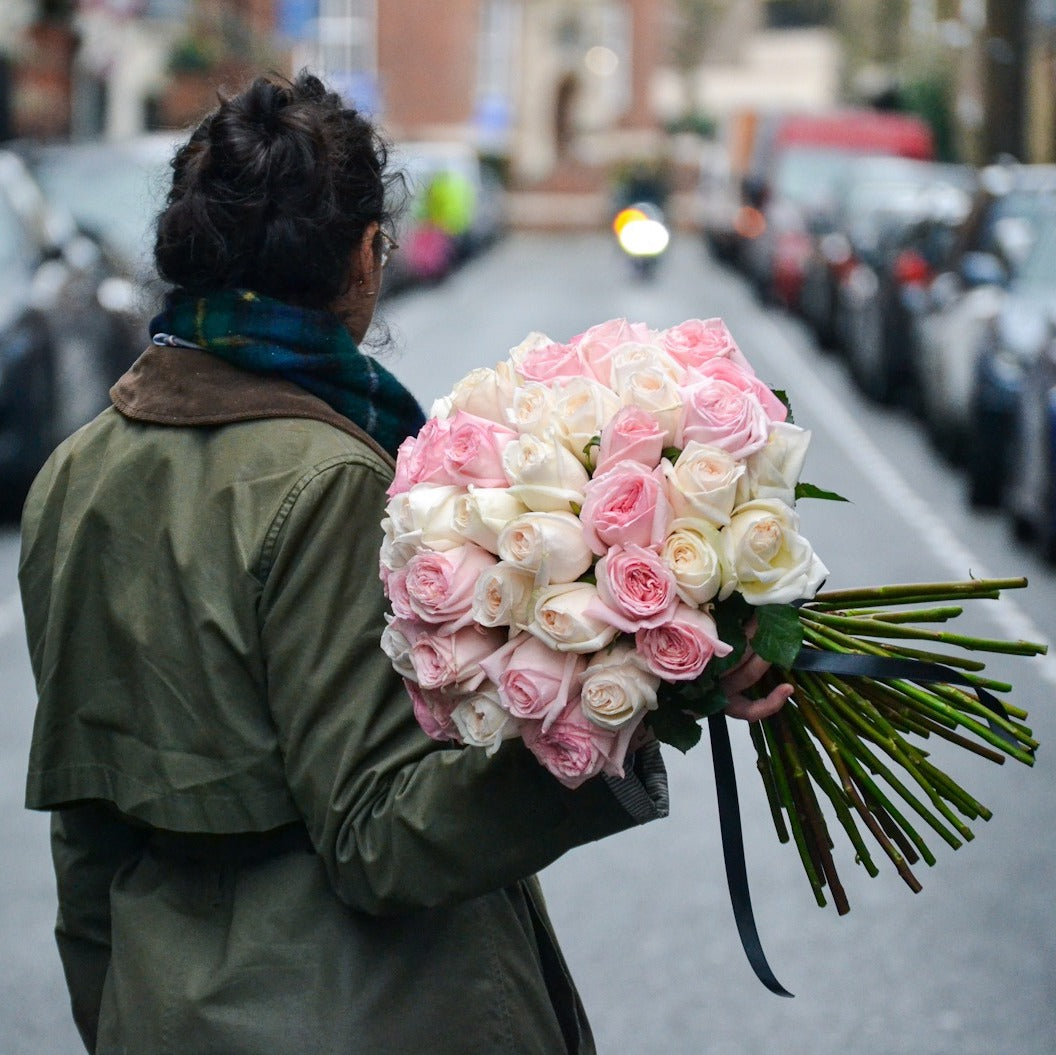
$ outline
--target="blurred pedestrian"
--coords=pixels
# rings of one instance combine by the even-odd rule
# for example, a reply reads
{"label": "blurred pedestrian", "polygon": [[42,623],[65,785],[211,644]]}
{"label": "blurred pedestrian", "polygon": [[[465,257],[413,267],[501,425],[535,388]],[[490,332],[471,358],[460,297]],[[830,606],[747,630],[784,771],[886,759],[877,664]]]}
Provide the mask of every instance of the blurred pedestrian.
{"label": "blurred pedestrian", "polygon": [[[588,1024],[550,928],[534,873],[570,848],[666,814],[666,783],[656,744],[641,746],[624,778],[598,777],[574,791],[564,788],[515,740],[496,753],[445,748],[422,734],[400,679],[380,647],[386,605],[376,567],[395,449],[424,419],[415,401],[389,372],[358,349],[370,325],[391,243],[388,155],[374,127],[308,74],[294,80],[260,79],[209,114],[174,158],[172,188],[157,227],[156,264],[173,288],[148,349],[112,389],[113,406],[59,447],[37,479],[25,508],[20,581],[38,697],[26,805],[51,812],[59,907],[56,934],[78,1028],[90,1053],[241,1055],[539,1053],[594,1051]],[[754,717],[782,704],[784,689],[751,704],[740,693],[766,666],[751,662],[727,684],[732,714]]]}

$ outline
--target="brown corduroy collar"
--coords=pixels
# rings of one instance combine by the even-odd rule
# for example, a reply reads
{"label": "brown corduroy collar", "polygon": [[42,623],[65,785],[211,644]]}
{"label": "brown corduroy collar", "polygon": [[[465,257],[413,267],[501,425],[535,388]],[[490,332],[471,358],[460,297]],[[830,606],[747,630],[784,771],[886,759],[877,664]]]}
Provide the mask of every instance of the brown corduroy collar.
{"label": "brown corduroy collar", "polygon": [[254,374],[240,369],[204,351],[151,345],[109,391],[113,405],[123,416],[133,420],[171,426],[217,426],[236,422],[272,418],[306,418],[325,422],[361,440],[392,466],[392,457],[361,428],[322,400],[287,380]]}

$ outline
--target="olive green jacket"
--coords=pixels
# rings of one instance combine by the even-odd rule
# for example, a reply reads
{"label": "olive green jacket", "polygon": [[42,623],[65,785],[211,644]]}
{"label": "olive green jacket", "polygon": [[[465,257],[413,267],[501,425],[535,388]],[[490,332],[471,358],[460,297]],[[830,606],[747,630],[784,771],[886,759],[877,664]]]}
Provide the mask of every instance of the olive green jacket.
{"label": "olive green jacket", "polygon": [[195,350],[151,348],[113,388],[114,406],[59,447],[34,484],[24,511],[20,584],[39,699],[27,783],[27,807],[53,811],[53,848],[59,895],[57,937],[78,1025],[89,1050],[104,1055],[343,1055],[591,1052],[594,1045],[531,876],[567,850],[667,812],[663,775],[593,780],[573,792],[560,786],[516,740],[495,754],[442,747],[421,733],[402,685],[379,646],[386,605],[376,569],[391,460],[356,427],[292,383],[249,375]]}

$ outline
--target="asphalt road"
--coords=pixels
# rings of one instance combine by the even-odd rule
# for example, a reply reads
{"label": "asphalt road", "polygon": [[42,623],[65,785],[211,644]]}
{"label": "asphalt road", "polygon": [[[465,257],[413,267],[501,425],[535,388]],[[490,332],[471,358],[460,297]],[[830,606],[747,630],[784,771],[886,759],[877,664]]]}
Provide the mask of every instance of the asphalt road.
{"label": "asphalt road", "polygon": [[[764,947],[779,978],[796,996],[791,1001],[772,996],[754,979],[739,945],[726,893],[708,748],[667,753],[673,801],[670,819],[570,853],[542,876],[553,916],[604,1055],[1052,1055],[1056,1052],[1056,929],[1051,886],[1056,875],[1056,813],[1048,746],[1056,737],[1056,660],[993,660],[990,670],[1015,682],[1014,701],[1028,708],[1043,746],[1033,771],[1013,763],[998,767],[958,752],[937,752],[941,762],[995,813],[957,853],[936,840],[937,866],[918,870],[925,889],[915,896],[890,870],[871,880],[845,851],[836,859],[853,907],[848,917],[816,906],[793,847],[776,842],[744,726],[732,727],[753,899]],[[513,237],[440,287],[392,300],[383,311],[395,343],[381,354],[427,406],[472,367],[494,363],[532,329],[564,340],[595,322],[620,315],[661,328],[691,317],[723,316],[762,378],[789,391],[797,422],[814,432],[805,478],[850,497],[850,505],[802,502],[803,527],[830,570],[829,586],[1027,574],[1032,586],[999,603],[984,602],[961,622],[986,635],[1056,641],[1056,573],[1012,541],[1001,518],[968,513],[957,475],[933,457],[911,419],[868,407],[850,388],[839,360],[819,350],[795,320],[759,306],[736,276],[713,263],[694,239],[676,240],[654,283],[638,284],[604,237],[562,238]],[[15,592],[17,537],[0,529],[0,843],[0,1055],[64,1055],[82,1050],[69,1020],[60,969],[51,938],[53,900],[45,819],[21,810],[22,777],[34,700]]]}

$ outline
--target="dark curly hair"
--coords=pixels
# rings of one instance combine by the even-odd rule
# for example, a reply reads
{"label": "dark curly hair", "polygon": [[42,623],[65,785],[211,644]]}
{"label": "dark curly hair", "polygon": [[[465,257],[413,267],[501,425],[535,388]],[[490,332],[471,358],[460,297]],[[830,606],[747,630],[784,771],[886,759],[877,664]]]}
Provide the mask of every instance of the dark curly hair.
{"label": "dark curly hair", "polygon": [[326,308],[350,287],[350,257],[371,222],[392,227],[392,192],[402,177],[388,173],[388,147],[372,124],[306,71],[291,81],[273,76],[257,78],[245,91],[223,100],[201,122],[173,159],[173,183],[156,228],[155,258],[159,274],[167,282],[197,295],[228,288],[245,288],[305,307]]}

